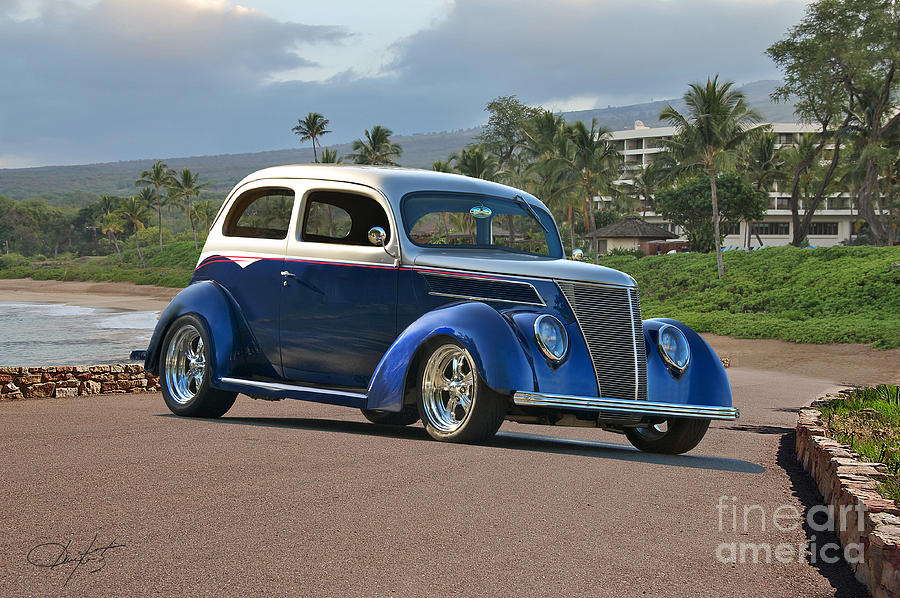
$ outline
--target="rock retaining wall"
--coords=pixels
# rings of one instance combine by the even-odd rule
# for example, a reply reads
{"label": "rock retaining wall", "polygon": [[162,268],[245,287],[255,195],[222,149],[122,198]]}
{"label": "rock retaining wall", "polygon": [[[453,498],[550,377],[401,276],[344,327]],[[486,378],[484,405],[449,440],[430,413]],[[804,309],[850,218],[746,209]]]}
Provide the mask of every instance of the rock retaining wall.
{"label": "rock retaining wall", "polygon": [[99,394],[159,391],[159,377],[146,373],[140,364],[117,364],[113,365],[31,367],[0,367],[0,400],[7,400],[56,397],[60,398]]}
{"label": "rock retaining wall", "polygon": [[834,520],[842,545],[855,544],[863,547],[863,560],[857,564],[851,564],[857,578],[866,585],[875,598],[900,598],[900,510],[893,501],[885,498],[877,491],[878,483],[885,475],[882,464],[863,462],[846,446],[826,436],[826,429],[820,419],[821,414],[815,407],[801,409],[797,426],[796,441],[797,458],[813,478],[827,505],[831,505],[835,514]]}

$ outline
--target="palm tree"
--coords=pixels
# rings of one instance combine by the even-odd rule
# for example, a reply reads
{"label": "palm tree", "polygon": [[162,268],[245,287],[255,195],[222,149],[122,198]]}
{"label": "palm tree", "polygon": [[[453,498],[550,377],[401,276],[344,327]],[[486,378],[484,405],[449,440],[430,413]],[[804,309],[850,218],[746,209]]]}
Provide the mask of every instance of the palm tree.
{"label": "palm tree", "polygon": [[748,105],[743,94],[732,89],[734,82],[730,81],[719,83],[717,74],[713,79],[708,78],[706,84],[692,83],[683,98],[687,108],[684,115],[670,105],[666,105],[660,113],[660,120],[666,121],[676,128],[676,134],[668,144],[682,160],[682,166],[700,166],[707,174],[710,180],[718,277],[724,277],[724,263],[722,258],[716,178],[719,171],[731,162],[738,148],[747,141],[762,120],[762,116]]}
{"label": "palm tree", "polygon": [[[149,207],[147,201],[139,196],[133,196],[124,200],[118,212],[122,219],[131,224],[134,229],[134,234],[135,244],[142,268],[146,267],[145,263],[139,243],[139,237],[138,233],[145,228],[144,221],[148,215]],[[145,187],[142,191],[145,190],[149,192],[149,188]]]}
{"label": "palm tree", "polygon": [[[583,201],[583,217],[586,231],[594,233],[596,226],[593,209],[593,198],[604,191],[609,191],[613,182],[618,178],[620,162],[619,153],[611,142],[608,129],[598,126],[596,119],[592,119],[590,130],[582,121],[577,121],[568,127],[568,134],[573,146],[573,161],[571,166],[579,175]],[[597,240],[594,235],[591,240],[595,264],[597,261]]]}
{"label": "palm tree", "polygon": [[123,220],[115,213],[107,213],[102,215],[98,224],[99,224],[102,233],[108,235],[115,248],[116,253],[119,254],[120,252],[117,239],[116,234],[123,231]]}
{"label": "palm tree", "polygon": [[97,204],[100,210],[101,215],[105,215],[113,213],[119,208],[122,200],[120,197],[104,194],[99,197]]}
{"label": "palm tree", "polygon": [[347,154],[357,164],[399,166],[394,159],[400,157],[403,148],[398,144],[391,142],[390,137],[393,133],[391,130],[376,124],[371,130],[366,129],[364,133],[365,138],[355,140],[352,145],[353,153]]}
{"label": "palm tree", "polygon": [[188,168],[184,168],[181,172],[180,177],[173,179],[170,189],[179,197],[182,207],[186,208],[192,231],[195,249],[198,248],[196,228],[192,208],[192,202],[194,197],[199,197],[201,189],[209,185],[209,182],[199,183],[199,174],[191,172]]}
{"label": "palm tree", "polygon": [[633,177],[631,183],[628,187],[628,191],[632,197],[639,201],[641,206],[642,216],[646,214],[646,209],[652,205],[654,196],[659,189],[663,186],[665,173],[663,169],[658,162],[655,160],[643,166]]}
{"label": "palm tree", "polygon": [[[743,162],[743,167],[752,184],[757,191],[769,192],[775,184],[786,180],[784,153],[776,149],[777,134],[770,132],[765,132],[755,139],[751,139]],[[750,247],[753,223],[747,221],[746,246]],[[757,235],[758,242],[763,245],[761,238]]]}
{"label": "palm tree", "polygon": [[525,132],[526,143],[522,150],[523,155],[532,159],[527,167],[529,182],[529,188],[535,196],[540,197],[554,213],[565,219],[568,225],[570,240],[570,250],[575,248],[574,222],[576,205],[581,202],[577,192],[579,177],[574,167],[575,160],[573,144],[568,134],[569,129],[564,118],[549,111],[544,110],[528,121]]}
{"label": "palm tree", "polygon": [[486,152],[482,144],[468,146],[462,149],[460,154],[451,157],[451,161],[455,162],[455,171],[466,176],[488,180],[494,180],[497,174],[497,160],[494,155]]}
{"label": "palm tree", "polygon": [[331,148],[325,148],[323,152],[323,158],[320,163],[333,164],[338,164],[342,163],[342,158],[338,156],[337,151]]}
{"label": "palm tree", "polygon": [[210,229],[212,221],[215,217],[217,212],[217,208],[213,204],[212,200],[203,200],[195,202],[194,206],[194,212],[197,218],[198,223],[203,222],[207,231]]}
{"label": "palm tree", "polygon": [[433,162],[432,167],[432,171],[437,172],[454,172],[450,159],[444,161],[438,160]]}
{"label": "palm tree", "polygon": [[319,113],[311,112],[303,119],[298,120],[298,124],[291,130],[299,136],[302,143],[311,139],[314,156],[314,161],[318,163],[316,148],[319,144],[318,140],[322,135],[332,132],[326,129],[330,121]]}
{"label": "palm tree", "polygon": [[141,177],[135,183],[136,186],[153,186],[156,208],[158,214],[159,242],[160,248],[163,248],[162,231],[162,211],[163,203],[160,197],[160,189],[171,185],[174,180],[174,174],[176,173],[160,160],[157,160],[150,169],[141,173]]}

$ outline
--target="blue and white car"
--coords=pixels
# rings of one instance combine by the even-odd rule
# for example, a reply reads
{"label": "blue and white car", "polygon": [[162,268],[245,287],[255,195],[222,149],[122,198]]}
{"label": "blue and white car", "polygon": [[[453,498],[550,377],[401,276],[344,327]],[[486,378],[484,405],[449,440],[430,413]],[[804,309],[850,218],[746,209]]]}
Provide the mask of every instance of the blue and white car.
{"label": "blue and white car", "polygon": [[293,398],[358,408],[373,423],[405,426],[421,420],[430,436],[441,441],[480,442],[494,435],[504,420],[532,424],[590,426],[622,433],[640,450],[668,453],[687,452],[700,442],[712,419],[736,420],[729,383],[721,362],[703,339],[682,323],[666,319],[642,320],[638,291],[632,277],[612,269],[567,259],[554,219],[541,201],[521,190],[478,179],[421,170],[341,165],[296,165],[263,169],[243,179],[227,197],[212,227],[190,285],[174,298],[161,316],[146,353],[145,369],[159,374],[165,403],[174,414],[215,418],[228,412],[239,392],[255,398]]}

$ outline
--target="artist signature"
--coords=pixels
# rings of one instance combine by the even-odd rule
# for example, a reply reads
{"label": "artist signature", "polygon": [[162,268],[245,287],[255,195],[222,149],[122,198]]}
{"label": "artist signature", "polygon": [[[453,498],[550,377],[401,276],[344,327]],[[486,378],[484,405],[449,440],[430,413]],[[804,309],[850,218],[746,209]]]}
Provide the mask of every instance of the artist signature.
{"label": "artist signature", "polygon": [[115,536],[108,544],[98,544],[97,540],[99,534],[95,534],[88,547],[84,550],[75,550],[72,546],[72,539],[65,543],[55,542],[42,543],[32,548],[26,557],[28,562],[37,567],[54,569],[68,565],[73,566],[63,585],[68,584],[78,570],[82,567],[90,573],[96,573],[104,568],[107,564],[106,557],[107,552],[125,546],[124,544],[117,544]]}

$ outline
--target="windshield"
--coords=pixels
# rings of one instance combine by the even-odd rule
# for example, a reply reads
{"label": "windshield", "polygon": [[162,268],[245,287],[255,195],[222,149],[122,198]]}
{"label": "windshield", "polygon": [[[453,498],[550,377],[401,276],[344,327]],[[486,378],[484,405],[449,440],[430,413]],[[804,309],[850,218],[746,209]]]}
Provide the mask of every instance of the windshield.
{"label": "windshield", "polygon": [[563,255],[562,249],[556,227],[550,214],[540,207],[526,204],[521,198],[502,198],[484,195],[430,192],[410,194],[403,199],[402,208],[405,229],[410,240],[419,246],[464,248],[495,249],[559,258]]}

